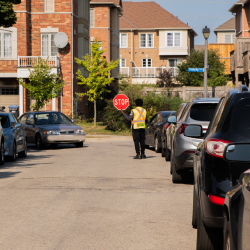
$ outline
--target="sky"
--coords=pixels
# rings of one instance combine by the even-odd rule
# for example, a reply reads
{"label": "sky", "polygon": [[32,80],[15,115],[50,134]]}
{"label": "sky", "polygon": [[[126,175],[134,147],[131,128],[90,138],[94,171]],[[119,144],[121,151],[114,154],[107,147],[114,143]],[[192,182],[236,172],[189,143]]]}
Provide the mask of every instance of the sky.
{"label": "sky", "polygon": [[[233,17],[232,13],[228,10],[239,0],[205,0],[207,1],[201,0],[153,0],[157,3],[162,7],[188,25],[199,35],[195,37],[195,45],[201,45],[206,44],[202,33],[202,29],[206,26],[210,29],[210,35],[208,41],[210,43],[216,43],[216,36],[213,30]],[[144,2],[147,0],[137,0],[133,2]]]}

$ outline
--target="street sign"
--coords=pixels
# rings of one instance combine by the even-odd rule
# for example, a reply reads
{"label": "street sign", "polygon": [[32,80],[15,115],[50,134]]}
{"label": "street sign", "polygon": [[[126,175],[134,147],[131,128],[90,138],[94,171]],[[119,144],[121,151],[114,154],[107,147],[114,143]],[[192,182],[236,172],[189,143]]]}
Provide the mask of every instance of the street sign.
{"label": "street sign", "polygon": [[188,68],[188,72],[204,72],[204,68]]}
{"label": "street sign", "polygon": [[123,111],[124,110],[128,108],[129,104],[129,98],[124,94],[118,94],[113,100],[114,106],[119,110],[121,110],[121,107]]}

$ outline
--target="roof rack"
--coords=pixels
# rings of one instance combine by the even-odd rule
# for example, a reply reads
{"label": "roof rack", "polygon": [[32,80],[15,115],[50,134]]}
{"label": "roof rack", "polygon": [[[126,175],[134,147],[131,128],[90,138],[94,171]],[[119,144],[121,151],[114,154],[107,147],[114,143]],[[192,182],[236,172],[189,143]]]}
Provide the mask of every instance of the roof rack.
{"label": "roof rack", "polygon": [[239,85],[239,90],[242,92],[248,92],[248,90],[247,86],[243,85]]}

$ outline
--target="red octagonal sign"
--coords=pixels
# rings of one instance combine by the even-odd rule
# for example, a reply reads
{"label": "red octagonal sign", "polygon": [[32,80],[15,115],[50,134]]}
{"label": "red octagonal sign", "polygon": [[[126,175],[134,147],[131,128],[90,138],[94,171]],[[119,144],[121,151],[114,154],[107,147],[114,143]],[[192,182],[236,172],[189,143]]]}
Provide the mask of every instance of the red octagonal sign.
{"label": "red octagonal sign", "polygon": [[119,110],[121,110],[122,107],[122,110],[124,110],[128,108],[129,104],[129,98],[124,94],[119,94],[114,98],[113,103],[114,101],[114,106]]}

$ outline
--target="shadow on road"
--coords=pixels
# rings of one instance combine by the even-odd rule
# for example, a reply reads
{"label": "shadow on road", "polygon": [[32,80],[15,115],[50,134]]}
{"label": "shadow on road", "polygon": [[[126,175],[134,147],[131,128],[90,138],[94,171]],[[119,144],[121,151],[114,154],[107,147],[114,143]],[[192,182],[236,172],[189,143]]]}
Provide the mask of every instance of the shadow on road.
{"label": "shadow on road", "polygon": [[0,179],[13,177],[14,176],[17,174],[22,173],[20,172],[0,172]]}

